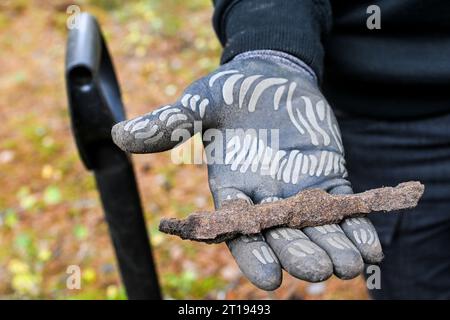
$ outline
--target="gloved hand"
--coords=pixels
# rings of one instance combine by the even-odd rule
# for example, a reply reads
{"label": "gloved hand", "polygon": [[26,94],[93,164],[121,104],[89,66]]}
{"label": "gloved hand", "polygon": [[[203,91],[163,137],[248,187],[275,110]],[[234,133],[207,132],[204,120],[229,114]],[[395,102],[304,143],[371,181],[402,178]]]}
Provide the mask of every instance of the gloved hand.
{"label": "gloved hand", "polygon": [[[339,129],[332,110],[319,90],[315,74],[301,61],[287,54],[275,51],[265,50],[248,52],[240,55],[211,74],[191,84],[178,101],[140,117],[114,125],[112,132],[113,141],[123,150],[135,153],[150,153],[168,150],[177,145],[182,136],[191,136],[198,131],[202,131],[208,166],[209,182],[216,208],[221,206],[226,200],[236,198],[244,199],[250,203],[263,203],[291,196],[306,188],[320,188],[334,194],[345,194],[352,193],[345,166],[344,153]],[[379,263],[383,256],[376,230],[367,218],[353,218],[337,224],[299,229],[277,228],[252,236],[240,236],[226,243],[241,270],[254,285],[265,290],[274,290],[282,283],[281,267],[297,278],[313,282],[323,281],[334,273],[342,279],[354,278],[363,271],[364,263]]]}

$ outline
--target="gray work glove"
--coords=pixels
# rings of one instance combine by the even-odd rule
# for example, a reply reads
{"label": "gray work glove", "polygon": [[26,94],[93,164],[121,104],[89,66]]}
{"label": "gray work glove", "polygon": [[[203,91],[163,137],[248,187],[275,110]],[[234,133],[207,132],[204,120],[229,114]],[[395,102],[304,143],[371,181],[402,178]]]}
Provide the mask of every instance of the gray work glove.
{"label": "gray work glove", "polygon": [[[198,80],[188,87],[178,101],[140,117],[119,123],[113,127],[112,136],[115,143],[123,150],[135,153],[153,153],[171,149],[179,143],[181,138],[202,131],[208,166],[209,182],[216,208],[221,206],[228,199],[240,198],[254,204],[274,201],[291,196],[306,188],[319,188],[334,194],[347,194],[352,193],[345,166],[344,153],[339,128],[332,110],[319,90],[315,74],[301,61],[287,54],[275,51],[264,50],[248,52],[240,55],[211,74]],[[281,283],[282,276],[281,267],[298,279],[314,282],[322,281],[334,274],[343,279],[354,278],[363,271],[364,263],[379,263],[383,256],[378,236],[373,226],[367,218],[353,218],[338,224],[300,229],[276,228],[251,236],[240,236],[226,243],[241,270],[254,285],[265,290],[275,290]]]}

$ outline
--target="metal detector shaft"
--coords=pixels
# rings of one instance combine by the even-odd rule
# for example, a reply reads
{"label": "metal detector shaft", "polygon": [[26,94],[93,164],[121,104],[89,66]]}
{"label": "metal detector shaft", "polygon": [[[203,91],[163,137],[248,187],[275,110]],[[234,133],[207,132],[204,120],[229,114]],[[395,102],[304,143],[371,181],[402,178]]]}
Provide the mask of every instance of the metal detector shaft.
{"label": "metal detector shaft", "polygon": [[110,56],[99,27],[94,17],[84,12],[78,18],[76,28],[70,31],[67,45],[66,66],[66,81],[72,127],[73,132],[80,156],[86,168],[94,173],[120,270],[121,275],[129,299],[160,299],[161,295],[140,199],[130,158],[113,143],[110,135],[111,127],[116,123],[125,119],[125,115],[118,84]]}
{"label": "metal detector shaft", "polygon": [[160,299],[159,286],[151,251],[150,243],[148,237],[132,165],[124,153],[110,148],[101,148],[98,153],[99,167],[94,173],[112,240],[115,250],[123,281],[130,299]]}

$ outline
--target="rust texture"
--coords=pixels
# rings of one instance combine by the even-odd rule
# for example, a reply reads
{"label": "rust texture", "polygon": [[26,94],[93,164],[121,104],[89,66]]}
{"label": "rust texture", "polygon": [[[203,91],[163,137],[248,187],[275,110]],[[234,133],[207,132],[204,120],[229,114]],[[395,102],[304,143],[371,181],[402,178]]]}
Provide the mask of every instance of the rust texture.
{"label": "rust texture", "polygon": [[213,212],[194,212],[185,219],[162,219],[159,226],[160,231],[186,239],[211,243],[219,243],[233,238],[241,234],[254,234],[273,227],[285,226],[298,229],[306,227],[337,223],[346,218],[355,217],[374,212],[389,212],[402,209],[415,208],[424,191],[424,185],[416,181],[410,181],[399,184],[395,187],[385,187],[369,190],[361,193],[348,195],[332,195],[320,189],[310,189],[302,191],[294,196],[276,202],[254,205],[250,205],[242,199],[238,199],[226,201],[222,208]]}

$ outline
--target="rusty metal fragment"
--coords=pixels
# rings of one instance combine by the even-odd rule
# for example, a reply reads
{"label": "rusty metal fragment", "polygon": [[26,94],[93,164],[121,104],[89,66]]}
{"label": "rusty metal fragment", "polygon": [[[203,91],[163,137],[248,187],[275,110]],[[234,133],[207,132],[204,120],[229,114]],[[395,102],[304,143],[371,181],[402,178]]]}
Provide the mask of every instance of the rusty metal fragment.
{"label": "rusty metal fragment", "polygon": [[402,209],[415,208],[424,191],[424,185],[417,181],[408,181],[400,184],[395,187],[385,187],[369,190],[361,193],[348,195],[332,195],[320,189],[310,189],[302,191],[294,196],[276,202],[254,205],[250,205],[242,199],[230,200],[226,202],[222,208],[213,212],[194,212],[185,219],[162,219],[159,226],[159,230],[165,233],[176,235],[184,239],[213,243],[219,243],[233,238],[241,234],[254,234],[270,228],[283,226],[300,229],[306,227],[337,223],[346,218],[359,216],[373,212],[388,212]]}

